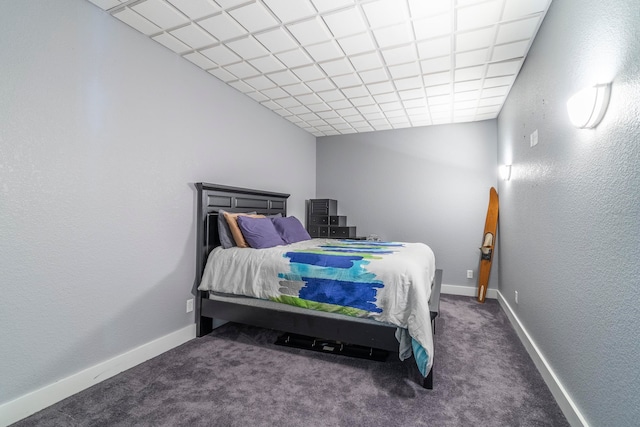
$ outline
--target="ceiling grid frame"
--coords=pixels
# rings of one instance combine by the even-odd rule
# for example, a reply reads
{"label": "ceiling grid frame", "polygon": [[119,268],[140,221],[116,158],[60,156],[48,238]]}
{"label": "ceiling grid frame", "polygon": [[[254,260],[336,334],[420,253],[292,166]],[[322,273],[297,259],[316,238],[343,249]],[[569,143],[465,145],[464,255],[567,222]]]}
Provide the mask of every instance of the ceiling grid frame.
{"label": "ceiling grid frame", "polygon": [[[440,0],[436,3],[419,0],[343,0],[327,8],[322,7],[325,0],[295,0],[295,8],[286,7],[286,0],[88,0],[118,19],[294,124],[317,136],[331,135],[492,119],[497,117],[515,80],[552,0]],[[462,49],[457,45],[466,34],[466,41],[491,30],[491,40],[488,46]],[[424,50],[448,36],[449,52],[433,57]],[[444,34],[445,25],[435,25],[433,31],[419,30],[425,21],[436,22],[447,14],[449,30]],[[210,43],[194,47],[184,40],[190,31]],[[342,22],[338,19],[348,15],[357,21]],[[288,70],[290,77],[284,80],[277,76]],[[460,29],[458,25],[462,15],[466,27]],[[224,27],[210,26],[213,21]],[[473,26],[477,16],[481,24]],[[267,34],[272,39],[267,47]]]}

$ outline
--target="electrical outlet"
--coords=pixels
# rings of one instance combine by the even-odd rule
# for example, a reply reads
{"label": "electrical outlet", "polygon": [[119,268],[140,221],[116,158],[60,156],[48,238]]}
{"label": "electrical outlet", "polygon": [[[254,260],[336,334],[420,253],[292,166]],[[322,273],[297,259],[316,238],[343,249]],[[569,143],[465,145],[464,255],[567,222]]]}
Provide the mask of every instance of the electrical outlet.
{"label": "electrical outlet", "polygon": [[468,279],[472,279],[473,277],[473,270],[467,270],[467,277]]}
{"label": "electrical outlet", "polygon": [[537,145],[538,143],[538,131],[537,129],[535,130],[530,135],[530,147],[533,147]]}
{"label": "electrical outlet", "polygon": [[194,299],[188,299],[186,302],[186,312],[188,313],[193,311],[194,309]]}
{"label": "electrical outlet", "polygon": [[515,303],[518,304],[518,291],[515,291]]}

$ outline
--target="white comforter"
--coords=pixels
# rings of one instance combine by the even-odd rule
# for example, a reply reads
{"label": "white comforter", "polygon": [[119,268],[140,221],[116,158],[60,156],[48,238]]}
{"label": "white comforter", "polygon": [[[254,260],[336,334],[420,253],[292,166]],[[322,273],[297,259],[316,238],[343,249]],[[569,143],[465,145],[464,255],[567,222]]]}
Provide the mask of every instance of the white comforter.
{"label": "white comforter", "polygon": [[435,271],[435,260],[433,252],[427,245],[420,243],[374,242],[362,241],[342,241],[330,239],[315,239],[266,249],[238,248],[223,249],[219,247],[213,250],[209,257],[199,289],[260,298],[314,309],[371,318],[401,327],[396,335],[400,342],[400,357],[404,359],[410,356],[412,348],[421,372],[425,376],[432,364],[433,341],[428,303]]}

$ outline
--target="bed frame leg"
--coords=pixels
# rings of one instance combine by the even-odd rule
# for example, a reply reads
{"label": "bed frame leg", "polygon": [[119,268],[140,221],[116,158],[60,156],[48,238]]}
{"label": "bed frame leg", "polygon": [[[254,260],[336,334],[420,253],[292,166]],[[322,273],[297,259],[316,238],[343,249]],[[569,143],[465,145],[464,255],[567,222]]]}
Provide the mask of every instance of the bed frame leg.
{"label": "bed frame leg", "polygon": [[432,367],[428,374],[423,380],[423,385],[422,383],[423,388],[425,388],[431,390],[433,389],[433,365]]}

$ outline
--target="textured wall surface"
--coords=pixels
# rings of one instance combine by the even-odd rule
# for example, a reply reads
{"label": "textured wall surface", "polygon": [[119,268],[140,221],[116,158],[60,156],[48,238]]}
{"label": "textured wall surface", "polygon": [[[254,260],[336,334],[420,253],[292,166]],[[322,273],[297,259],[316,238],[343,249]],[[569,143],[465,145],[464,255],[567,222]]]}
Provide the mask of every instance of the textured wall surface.
{"label": "textured wall surface", "polygon": [[[637,426],[640,414],[640,222],[640,3],[636,0],[563,0],[554,1],[498,121],[499,162],[513,163],[512,181],[500,184],[501,207],[500,224],[500,288],[589,423],[594,426]],[[613,81],[611,101],[606,116],[597,128],[589,130],[574,129],[569,122],[565,103],[572,94],[586,86]],[[534,129],[539,130],[539,144],[530,149],[529,136]],[[514,291],[519,291],[519,305],[514,303]]]}
{"label": "textured wall surface", "polygon": [[[186,314],[185,301],[192,296],[195,262],[195,217],[196,193],[192,183],[202,181],[291,193],[290,213],[304,217],[304,201],[315,195],[315,138],[85,1],[3,0],[0,22],[0,295],[0,404],[193,323],[193,313]],[[283,159],[297,159],[279,169]]]}
{"label": "textured wall surface", "polygon": [[[434,251],[438,268],[444,269],[444,284],[477,287],[477,279],[466,279],[466,269],[477,270],[490,188],[497,185],[496,171],[497,129],[495,120],[483,122],[415,128],[317,138],[317,196],[337,199],[339,213],[347,216],[350,225],[355,225],[359,235],[376,234],[387,240],[426,242]],[[497,288],[497,258],[494,258],[490,287]]]}

